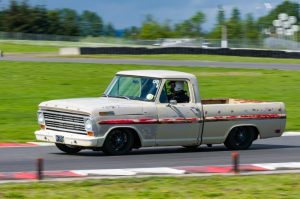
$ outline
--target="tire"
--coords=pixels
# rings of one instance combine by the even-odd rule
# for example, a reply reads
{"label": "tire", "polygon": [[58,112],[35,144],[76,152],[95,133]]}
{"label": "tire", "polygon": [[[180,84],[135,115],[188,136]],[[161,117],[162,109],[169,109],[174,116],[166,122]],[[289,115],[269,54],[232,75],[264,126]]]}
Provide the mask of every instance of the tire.
{"label": "tire", "polygon": [[252,144],[252,143],[255,139],[255,132],[253,128],[249,127],[237,127],[233,129],[232,129],[227,138],[224,144],[229,150],[244,150],[249,148]]}
{"label": "tire", "polygon": [[55,143],[56,147],[60,150],[66,153],[71,154],[75,154],[79,152],[80,150],[81,152],[81,148],[79,147],[68,145],[57,143]]}
{"label": "tire", "polygon": [[122,155],[126,154],[131,151],[134,142],[134,138],[133,134],[123,129],[115,129],[111,131],[106,138],[102,149],[105,154],[110,155]]}

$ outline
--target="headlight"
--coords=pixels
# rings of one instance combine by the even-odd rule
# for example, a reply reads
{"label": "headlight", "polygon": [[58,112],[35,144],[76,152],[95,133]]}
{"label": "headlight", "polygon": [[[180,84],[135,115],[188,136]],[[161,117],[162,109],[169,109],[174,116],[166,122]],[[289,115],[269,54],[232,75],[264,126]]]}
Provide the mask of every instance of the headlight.
{"label": "headlight", "polygon": [[93,127],[92,121],[89,119],[85,121],[85,129],[88,131],[92,131]]}
{"label": "headlight", "polygon": [[44,124],[45,122],[44,116],[43,113],[39,112],[41,113],[38,113],[38,123],[40,124]]}

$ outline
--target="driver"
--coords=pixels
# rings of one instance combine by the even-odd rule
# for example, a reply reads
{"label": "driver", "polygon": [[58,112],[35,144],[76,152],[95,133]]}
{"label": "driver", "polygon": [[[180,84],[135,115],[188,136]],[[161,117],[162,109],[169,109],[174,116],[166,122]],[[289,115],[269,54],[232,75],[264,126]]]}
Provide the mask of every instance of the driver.
{"label": "driver", "polygon": [[172,100],[176,100],[178,104],[179,103],[185,103],[189,102],[189,98],[185,91],[184,90],[184,82],[182,81],[171,81],[170,84],[170,95],[168,95],[169,101]]}

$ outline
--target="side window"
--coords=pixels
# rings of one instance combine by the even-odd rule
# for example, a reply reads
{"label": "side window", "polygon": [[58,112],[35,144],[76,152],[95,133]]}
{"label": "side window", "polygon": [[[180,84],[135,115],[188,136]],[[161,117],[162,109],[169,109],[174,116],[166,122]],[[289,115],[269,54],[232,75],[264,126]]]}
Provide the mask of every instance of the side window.
{"label": "side window", "polygon": [[163,103],[169,103],[171,99],[172,100],[176,100],[178,104],[179,103],[188,103],[190,100],[190,94],[188,84],[188,82],[183,80],[167,80],[163,88],[160,98],[160,102]]}

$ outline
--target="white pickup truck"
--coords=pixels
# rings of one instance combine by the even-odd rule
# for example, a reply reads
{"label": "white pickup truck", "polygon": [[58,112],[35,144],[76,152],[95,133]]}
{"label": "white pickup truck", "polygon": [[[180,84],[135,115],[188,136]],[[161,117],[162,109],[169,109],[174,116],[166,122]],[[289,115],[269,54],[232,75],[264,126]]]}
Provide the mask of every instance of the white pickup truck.
{"label": "white pickup truck", "polygon": [[202,144],[210,145],[224,143],[229,150],[241,150],[249,148],[254,140],[281,136],[285,128],[286,116],[284,102],[271,102],[225,98],[221,99],[205,99],[201,100],[196,77],[192,74],[174,71],[160,70],[133,70],[118,72],[106,90],[101,97],[55,100],[43,102],[39,105],[38,116],[38,122],[41,128],[35,134],[37,140],[55,143],[58,149],[67,153],[76,153],[83,149],[100,150],[109,155],[119,155],[128,153],[133,148],[160,146],[180,146],[195,148]]}

